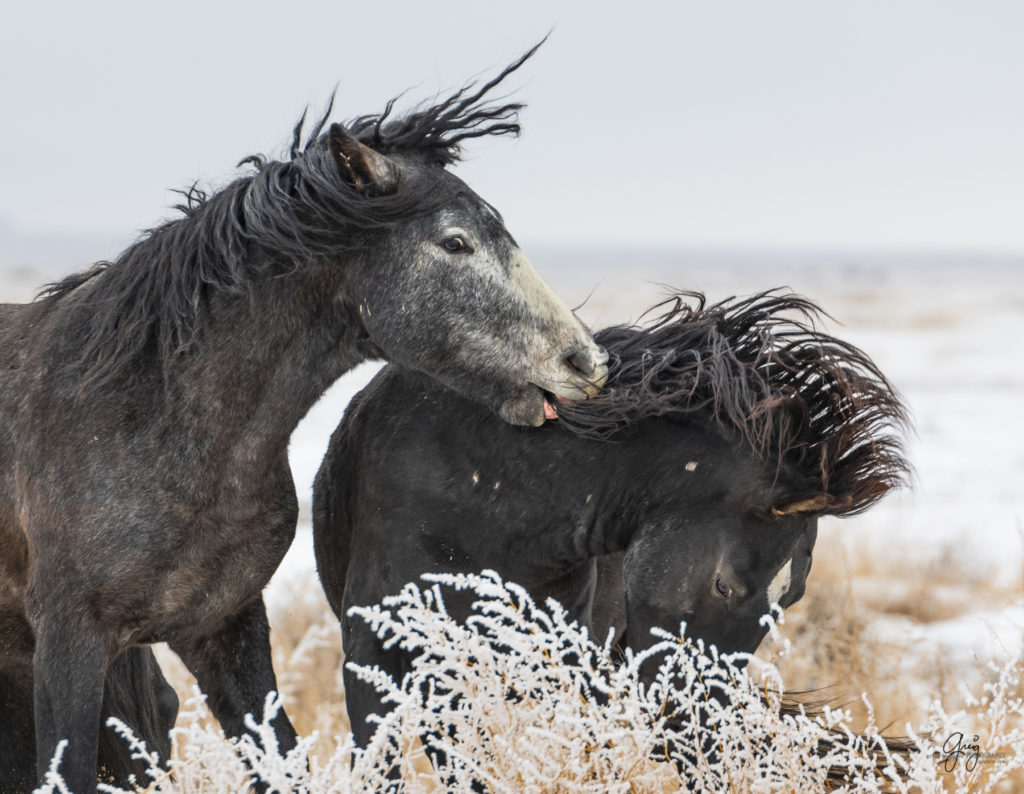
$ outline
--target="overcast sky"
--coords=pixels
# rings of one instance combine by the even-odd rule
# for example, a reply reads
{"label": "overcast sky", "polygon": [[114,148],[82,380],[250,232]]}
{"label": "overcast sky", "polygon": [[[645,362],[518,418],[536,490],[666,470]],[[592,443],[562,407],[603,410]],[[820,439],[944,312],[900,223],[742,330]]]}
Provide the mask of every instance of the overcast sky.
{"label": "overcast sky", "polygon": [[25,231],[86,232],[130,238],[166,216],[172,189],[194,181],[224,182],[239,159],[252,152],[281,153],[305,104],[320,108],[337,83],[339,119],[375,111],[405,88],[411,100],[428,98],[477,74],[491,74],[553,28],[553,36],[513,83],[526,108],[523,138],[473,144],[459,173],[498,208],[522,245],[794,247],[910,247],[1024,250],[1024,3],[934,0],[626,2],[310,2],[71,2],[6,3],[0,20],[0,153],[0,219]]}

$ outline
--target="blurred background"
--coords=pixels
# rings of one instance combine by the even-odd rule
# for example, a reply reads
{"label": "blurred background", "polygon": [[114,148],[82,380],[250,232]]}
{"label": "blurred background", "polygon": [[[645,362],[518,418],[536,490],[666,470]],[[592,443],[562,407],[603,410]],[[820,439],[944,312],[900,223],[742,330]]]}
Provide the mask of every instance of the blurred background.
{"label": "blurred background", "polygon": [[[254,152],[282,155],[302,110],[321,111],[336,86],[335,119],[376,112],[403,90],[406,106],[493,73],[549,32],[551,39],[509,84],[525,103],[522,138],[472,142],[458,173],[497,208],[540,272],[595,327],[636,318],[670,286],[703,290],[713,300],[784,284],[818,301],[836,320],[828,329],[867,349],[905,396],[914,416],[915,487],[860,517],[824,526],[806,598],[789,615],[794,645],[787,684],[808,687],[841,683],[886,701],[885,719],[911,719],[931,697],[955,704],[984,677],[984,662],[1019,652],[1024,636],[1024,353],[1024,6],[1011,0],[822,3],[815,0],[653,3],[563,2],[291,2],[59,2],[5,6],[0,27],[0,153],[0,301],[29,300],[41,283],[118,253],[142,232],[172,215],[173,188],[221,185],[235,176],[234,163]],[[346,403],[376,369],[366,364],[343,378],[312,411],[293,437],[292,462],[308,526],[309,485]],[[315,590],[307,525],[270,594],[277,629],[289,619],[295,580]]]}

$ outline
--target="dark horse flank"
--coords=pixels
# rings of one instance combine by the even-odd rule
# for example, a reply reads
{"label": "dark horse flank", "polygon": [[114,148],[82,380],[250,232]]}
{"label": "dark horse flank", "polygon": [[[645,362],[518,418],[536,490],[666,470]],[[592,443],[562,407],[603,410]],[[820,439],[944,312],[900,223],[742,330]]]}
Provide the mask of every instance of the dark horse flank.
{"label": "dark horse flank", "polygon": [[[649,327],[615,326],[595,335],[612,357],[606,390],[589,402],[557,405],[560,419],[533,432],[507,427],[469,402],[407,370],[389,366],[353,401],[335,434],[314,486],[314,531],[318,569],[329,600],[341,622],[346,659],[362,665],[377,664],[399,679],[410,662],[400,649],[384,650],[369,628],[346,613],[351,606],[377,603],[425,572],[496,570],[505,580],[521,583],[536,600],[554,596],[601,641],[614,625],[622,644],[640,650],[652,644],[651,627],[677,630],[685,620],[688,634],[726,651],[754,651],[767,630],[759,621],[775,601],[785,608],[802,597],[820,516],[859,514],[900,483],[907,471],[899,434],[905,421],[904,407],[882,374],[862,351],[814,328],[818,308],[796,295],[769,293],[706,307],[701,295],[682,294]],[[384,710],[376,694],[346,669],[347,706],[357,741],[364,745],[372,734],[366,716]],[[448,592],[448,611],[464,618],[470,606],[460,593]]]}
{"label": "dark horse flank", "polygon": [[[195,674],[226,734],[240,736],[245,713],[261,713],[266,692],[275,689],[262,591],[294,535],[297,501],[287,459],[288,436],[306,411],[337,377],[365,358],[387,358],[438,380],[511,423],[541,424],[548,395],[574,400],[594,395],[607,376],[606,356],[580,322],[537,276],[493,209],[446,169],[467,139],[518,133],[517,104],[488,104],[485,95],[526,60],[532,50],[491,81],[400,117],[387,110],[343,125],[318,122],[303,145],[300,121],[288,162],[249,158],[256,170],[212,195],[188,190],[182,217],[150,232],[115,260],[50,286],[34,304],[0,306],[0,617],[3,672],[31,686],[26,659],[33,655],[36,766],[44,771],[59,741],[68,740],[61,771],[75,793],[94,790],[101,717],[124,711],[103,694],[128,690],[124,666],[154,682],[150,699],[163,707],[142,737],[157,743],[173,705],[144,645],[165,640]],[[294,746],[295,733],[283,712],[275,722],[281,749]],[[3,715],[25,746],[32,714]]]}

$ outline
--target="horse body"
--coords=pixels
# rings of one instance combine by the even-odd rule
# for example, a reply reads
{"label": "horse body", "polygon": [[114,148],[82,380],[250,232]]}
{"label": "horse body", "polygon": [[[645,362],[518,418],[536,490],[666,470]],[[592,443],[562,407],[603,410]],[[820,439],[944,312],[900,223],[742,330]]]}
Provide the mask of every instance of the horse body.
{"label": "horse body", "polygon": [[[553,424],[531,431],[497,425],[476,406],[413,373],[389,366],[358,396],[335,435],[314,487],[314,536],[318,568],[328,599],[341,622],[346,661],[379,665],[400,681],[410,660],[402,650],[383,651],[375,634],[359,619],[346,615],[350,606],[377,603],[423,573],[492,570],[526,588],[538,603],[553,597],[600,642],[614,627],[618,644],[640,650],[652,643],[651,627],[677,628],[685,620],[688,636],[704,638],[724,651],[753,650],[763,633],[756,621],[769,610],[768,585],[787,563],[793,571],[778,599],[787,607],[802,595],[816,532],[816,519],[798,516],[768,521],[756,508],[772,503],[772,476],[739,444],[706,427],[653,419],[612,444],[579,439]],[[356,741],[364,745],[372,734],[365,716],[382,711],[377,695],[345,669],[346,701]],[[468,617],[473,594],[445,591],[446,609],[455,617]],[[723,599],[714,586],[724,575],[745,588],[742,598]]]}
{"label": "horse body", "polygon": [[[399,649],[384,650],[370,628],[346,613],[351,606],[378,603],[424,572],[473,572],[488,568],[525,587],[536,601],[553,597],[600,642],[614,626],[619,644],[639,651],[653,644],[651,628],[679,629],[724,651],[754,651],[767,630],[760,620],[774,602],[786,608],[803,596],[820,514],[847,514],[865,509],[901,480],[905,465],[894,430],[903,422],[903,407],[883,376],[860,351],[787,317],[814,307],[798,297],[765,296],[694,310],[680,304],[650,328],[611,328],[596,334],[613,359],[606,390],[589,403],[557,406],[562,421],[533,430],[503,426],[469,402],[407,370],[388,366],[354,399],[334,435],[314,485],[314,539],[319,573],[330,603],[341,622],[346,659],[361,665],[378,665],[399,681],[412,659]],[[347,707],[357,743],[370,741],[367,716],[385,709],[375,692],[345,669]],[[468,615],[472,594],[445,591],[446,607],[457,618]],[[653,676],[656,659],[643,672]]]}
{"label": "horse body", "polygon": [[[290,163],[257,162],[258,170],[207,199],[189,192],[183,218],[156,229],[110,264],[53,285],[32,305],[5,307],[0,322],[0,424],[7,430],[0,443],[0,527],[4,609],[25,614],[34,634],[34,707],[40,775],[60,738],[70,739],[63,770],[72,791],[93,790],[104,682],[120,652],[138,645],[166,640],[196,676],[225,732],[240,736],[245,713],[260,713],[265,693],[276,688],[261,592],[293,539],[298,504],[287,460],[287,441],[296,424],[334,379],[367,357],[387,357],[426,372],[516,423],[542,423],[546,393],[585,400],[606,377],[605,357],[584,327],[534,273],[493,209],[445,169],[465,137],[514,131],[515,105],[481,105],[481,96],[530,54],[472,96],[464,92],[405,118],[363,117],[347,127],[318,123],[304,151],[295,144]],[[282,749],[294,746],[295,734],[283,711],[274,723]]]}
{"label": "horse body", "polygon": [[[364,356],[355,343],[299,327],[316,274],[304,273],[256,286],[253,299],[257,306],[274,306],[275,312],[252,312],[243,300],[212,309],[203,353],[171,364],[163,382],[152,372],[141,371],[126,388],[106,390],[85,402],[77,399],[77,384],[62,360],[56,301],[50,317],[36,317],[28,357],[48,362],[27,372],[4,393],[4,415],[15,405],[10,425],[19,429],[13,448],[15,490],[21,511],[32,517],[31,539],[36,583],[56,582],[90,596],[97,621],[106,624],[108,612],[122,612],[129,594],[142,592],[140,603],[131,606],[132,621],[110,640],[120,646],[160,639],[172,642],[212,624],[257,597],[291,542],[298,507],[286,455],[290,431],[330,382]],[[47,593],[30,594],[30,605],[48,601]],[[76,549],[76,565],[68,566],[67,548]],[[182,478],[183,470],[203,473],[195,478]],[[110,505],[118,505],[117,521],[111,521]]]}

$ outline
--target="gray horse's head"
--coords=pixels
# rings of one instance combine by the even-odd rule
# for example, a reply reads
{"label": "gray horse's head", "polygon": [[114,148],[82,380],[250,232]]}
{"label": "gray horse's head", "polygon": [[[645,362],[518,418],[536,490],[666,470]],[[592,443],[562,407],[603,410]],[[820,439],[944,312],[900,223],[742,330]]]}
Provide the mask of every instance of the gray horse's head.
{"label": "gray horse's head", "polygon": [[[304,115],[295,128],[289,161],[269,161],[258,155],[245,158],[256,170],[210,195],[194,186],[184,193],[183,216],[150,231],[115,260],[47,287],[41,295],[60,299],[90,281],[89,291],[66,322],[67,343],[78,348],[82,371],[77,379],[82,395],[114,380],[133,377],[143,359],[155,352],[164,371],[196,348],[220,301],[246,297],[253,306],[286,276],[297,276],[289,299],[273,298],[265,311],[280,312],[290,300],[297,321],[317,346],[352,347],[336,359],[345,368],[367,355],[383,357],[429,375],[516,424],[539,425],[553,412],[546,397],[579,402],[595,395],[607,378],[607,357],[586,328],[537,275],[494,209],[449,171],[467,138],[518,133],[518,103],[489,103],[484,96],[533,54],[536,46],[479,89],[469,85],[433,105],[421,105],[404,115],[392,115],[393,101],[382,113],[327,126],[330,106],[303,141]],[[324,378],[341,373],[324,362]]]}
{"label": "gray horse's head", "polygon": [[368,208],[396,202],[390,221],[379,229],[372,225],[366,234],[368,241],[346,286],[358,306],[359,316],[369,338],[387,359],[431,375],[457,391],[496,410],[507,422],[539,426],[545,418],[547,395],[573,402],[594,396],[607,378],[607,353],[593,341],[590,331],[543,281],[506,228],[499,213],[446,168],[417,151],[384,154],[362,143],[345,126],[334,124],[324,138],[344,181],[365,198]]}
{"label": "gray horse's head", "polygon": [[582,400],[594,395],[607,378],[607,354],[593,340],[588,329],[538,275],[494,209],[449,171],[400,156],[384,156],[350,138],[338,124],[331,130],[332,150],[345,153],[340,165],[354,170],[349,178],[365,190],[383,195],[401,188],[433,195],[431,210],[390,226],[385,257],[373,254],[358,269],[352,287],[367,334],[388,359],[432,375],[450,387],[497,410],[506,421],[536,426],[544,421],[546,393],[565,400]]}

